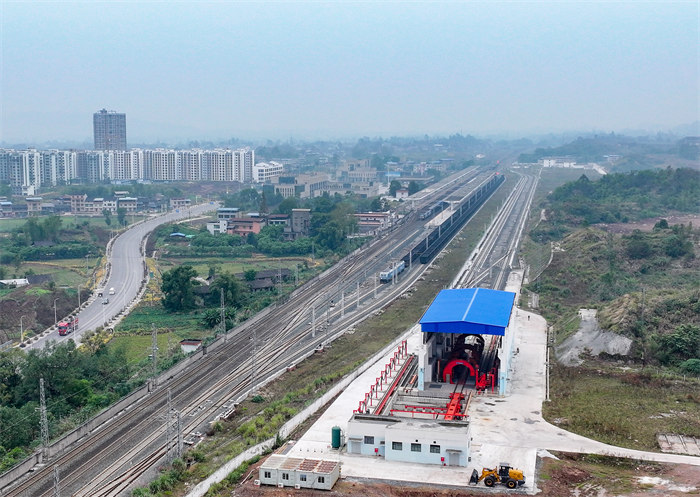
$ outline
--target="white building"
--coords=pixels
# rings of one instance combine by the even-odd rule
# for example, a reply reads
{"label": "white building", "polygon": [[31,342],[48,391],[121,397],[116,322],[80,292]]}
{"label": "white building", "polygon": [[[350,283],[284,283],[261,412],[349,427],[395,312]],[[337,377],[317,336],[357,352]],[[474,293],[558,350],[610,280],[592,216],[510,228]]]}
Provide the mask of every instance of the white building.
{"label": "white building", "polygon": [[361,455],[382,457],[388,461],[395,461],[452,466],[467,466],[471,445],[471,433],[468,421],[444,421],[428,419],[408,419],[395,416],[379,416],[368,414],[354,414],[348,423],[347,434],[348,453]]}
{"label": "white building", "polygon": [[278,454],[272,454],[259,466],[259,483],[281,487],[293,487],[297,489],[306,488],[313,489],[330,490],[340,477],[340,462],[334,461],[289,457]]}
{"label": "white building", "polygon": [[44,187],[70,182],[76,179],[90,183],[100,182],[105,180],[118,181],[236,181],[249,184],[261,177],[263,182],[280,175],[283,169],[281,164],[273,162],[256,167],[253,149],[243,149],[189,150],[157,149],[75,151],[49,150],[39,151],[31,149],[23,150],[0,149],[0,182],[10,184],[17,193],[39,190]]}
{"label": "white building", "polygon": [[253,181],[257,183],[263,183],[270,182],[273,178],[281,176],[284,172],[284,168],[282,164],[274,161],[267,163],[258,163],[253,166]]}

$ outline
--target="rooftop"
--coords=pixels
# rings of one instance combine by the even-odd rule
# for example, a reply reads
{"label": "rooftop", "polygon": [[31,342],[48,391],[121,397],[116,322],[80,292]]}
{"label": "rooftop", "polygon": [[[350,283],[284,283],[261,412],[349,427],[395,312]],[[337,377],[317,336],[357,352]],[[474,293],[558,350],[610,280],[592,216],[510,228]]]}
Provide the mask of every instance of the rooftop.
{"label": "rooftop", "polygon": [[428,332],[503,335],[509,323],[516,293],[511,292],[479,288],[468,289],[450,289],[442,290],[435,298],[420,320],[421,331]]}

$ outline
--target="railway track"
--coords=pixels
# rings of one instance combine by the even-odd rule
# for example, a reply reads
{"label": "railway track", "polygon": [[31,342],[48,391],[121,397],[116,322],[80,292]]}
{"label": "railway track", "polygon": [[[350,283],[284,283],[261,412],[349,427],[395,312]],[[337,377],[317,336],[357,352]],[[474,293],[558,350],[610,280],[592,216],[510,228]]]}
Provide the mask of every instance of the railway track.
{"label": "railway track", "polygon": [[[453,288],[466,288],[478,285],[487,286],[493,289],[502,290],[507,282],[508,275],[513,267],[522,235],[539,177],[520,174],[520,178],[501,208],[477,247],[471,255],[466,268],[453,284]],[[479,371],[490,371],[495,363],[500,336],[487,335],[479,367]]]}
{"label": "railway track", "polygon": [[[252,319],[228,333],[221,345],[198,361],[186,372],[173,377],[137,403],[119,413],[107,423],[91,433],[13,486],[4,490],[3,497],[47,496],[53,493],[53,467],[58,466],[61,477],[60,486],[64,494],[82,496],[119,495],[144,473],[161,461],[167,452],[165,441],[165,423],[161,419],[168,411],[167,391],[171,392],[171,408],[186,415],[185,432],[193,431],[211,418],[217,409],[248,391],[254,378],[264,378],[293,361],[298,360],[318,345],[320,337],[312,337],[307,323],[309,309],[317,310],[316,315],[326,314],[328,319],[342,332],[343,324],[354,318],[345,315],[345,308],[331,308],[329,302],[340,294],[351,293],[361,287],[367,288],[368,272],[371,278],[382,269],[388,246],[394,250],[409,246],[414,241],[406,237],[420,235],[422,222],[408,215],[406,221],[378,242],[372,243],[362,251],[345,258],[338,265],[294,292],[292,298],[268,311],[264,319]],[[366,302],[373,297],[374,289],[369,289],[357,298],[356,303]],[[394,295],[405,290],[399,285],[384,292]],[[437,194],[450,194],[458,189],[456,182],[446,191]],[[477,174],[462,174],[462,181],[472,180]],[[388,295],[377,302],[380,307],[389,299]],[[427,198],[417,208],[434,200]],[[198,409],[195,417],[187,414]],[[253,372],[253,356],[257,365]],[[258,349],[257,340],[263,341]]]}

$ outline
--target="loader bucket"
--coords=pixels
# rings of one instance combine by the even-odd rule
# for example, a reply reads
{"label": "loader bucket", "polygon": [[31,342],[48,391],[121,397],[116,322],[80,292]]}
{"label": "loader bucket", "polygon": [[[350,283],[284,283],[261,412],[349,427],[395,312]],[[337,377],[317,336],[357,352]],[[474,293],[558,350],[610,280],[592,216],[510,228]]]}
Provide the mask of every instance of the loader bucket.
{"label": "loader bucket", "polygon": [[479,475],[477,470],[475,469],[474,468],[469,481],[470,484],[478,484],[479,479]]}

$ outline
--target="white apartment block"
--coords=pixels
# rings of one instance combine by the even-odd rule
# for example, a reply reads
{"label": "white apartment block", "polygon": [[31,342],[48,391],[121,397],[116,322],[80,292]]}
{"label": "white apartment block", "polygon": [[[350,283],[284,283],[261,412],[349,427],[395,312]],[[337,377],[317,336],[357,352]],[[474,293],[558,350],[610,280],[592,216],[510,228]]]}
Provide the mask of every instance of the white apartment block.
{"label": "white apartment block", "polygon": [[281,176],[284,172],[284,168],[282,164],[271,160],[269,163],[258,163],[253,166],[253,182],[258,183],[263,183],[270,182],[273,178]]}
{"label": "white apartment block", "polygon": [[254,150],[246,148],[234,150],[228,149],[204,150],[178,150],[164,149],[146,150],[136,149],[127,151],[117,150],[98,151],[22,150],[0,149],[0,183],[10,184],[17,192],[34,190],[74,181],[92,183],[106,181],[235,181],[252,184],[256,177],[270,178],[280,175],[283,169],[282,165],[274,162],[261,167],[255,166]]}

